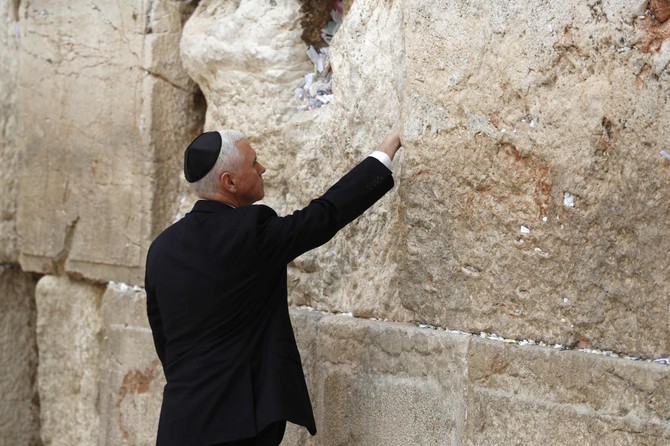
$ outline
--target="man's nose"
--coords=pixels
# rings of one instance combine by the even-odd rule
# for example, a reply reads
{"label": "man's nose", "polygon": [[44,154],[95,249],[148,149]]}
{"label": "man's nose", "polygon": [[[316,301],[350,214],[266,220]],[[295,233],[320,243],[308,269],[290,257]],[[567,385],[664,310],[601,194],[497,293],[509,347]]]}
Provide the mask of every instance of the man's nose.
{"label": "man's nose", "polygon": [[264,172],[265,174],[266,169],[263,165],[259,163],[259,174],[261,174],[261,176]]}

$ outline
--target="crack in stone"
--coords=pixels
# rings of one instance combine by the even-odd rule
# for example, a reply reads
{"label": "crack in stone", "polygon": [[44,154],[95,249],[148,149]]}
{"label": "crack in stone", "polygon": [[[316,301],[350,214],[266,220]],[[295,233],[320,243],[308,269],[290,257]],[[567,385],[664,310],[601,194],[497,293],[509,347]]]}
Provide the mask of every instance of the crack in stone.
{"label": "crack in stone", "polygon": [[65,274],[65,264],[70,254],[71,249],[75,231],[80,218],[77,216],[67,225],[66,229],[66,233],[62,248],[59,252],[54,259],[54,263],[55,269],[58,275],[62,275]]}
{"label": "crack in stone", "polygon": [[138,66],[147,74],[151,76],[161,80],[167,83],[173,87],[177,89],[189,93],[193,92],[189,89],[179,85],[170,79],[160,73],[154,71],[144,67]]}

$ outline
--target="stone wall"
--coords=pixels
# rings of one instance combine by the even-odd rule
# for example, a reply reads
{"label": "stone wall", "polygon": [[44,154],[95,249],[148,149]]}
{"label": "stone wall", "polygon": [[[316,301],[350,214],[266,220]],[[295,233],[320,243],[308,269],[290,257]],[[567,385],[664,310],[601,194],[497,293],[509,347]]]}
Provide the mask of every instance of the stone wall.
{"label": "stone wall", "polygon": [[0,265],[1,346],[3,372],[0,444],[153,445],[164,381],[145,316],[142,282],[144,258],[150,241],[195,201],[181,177],[182,150],[201,129],[238,128],[245,131],[266,167],[266,202],[283,215],[305,205],[369,152],[397,122],[405,144],[394,164],[396,188],[329,243],[290,264],[290,304],[319,428],[316,438],[291,425],[283,445],[666,444],[670,439],[670,290],[670,171],[668,123],[670,119],[670,3],[663,0],[523,1],[346,0],[344,22],[330,45],[334,101],[309,111],[293,92],[314,69],[305,51],[327,14],[313,9],[329,2],[317,0],[83,1],[0,1]]}
{"label": "stone wall", "polygon": [[268,203],[287,212],[305,204],[371,149],[396,120],[400,122],[406,148],[395,168],[399,184],[395,192],[334,241],[296,261],[292,269],[292,303],[359,316],[423,322],[470,332],[494,331],[505,337],[608,349],[650,357],[668,355],[668,268],[670,258],[666,226],[670,213],[668,178],[670,164],[660,153],[668,139],[668,47],[668,22],[660,23],[641,1],[576,2],[574,7],[547,1],[444,2],[359,0],[354,2],[332,44],[334,103],[316,110],[299,111],[289,95],[307,69],[297,18],[298,2],[286,0],[263,8],[251,0],[223,8],[216,2],[203,2],[187,24],[181,43],[184,62],[191,76],[202,86],[209,105],[206,127],[228,126],[246,129],[268,167]]}
{"label": "stone wall", "polygon": [[16,207],[19,161],[19,154],[17,148],[16,93],[16,88],[18,65],[17,55],[18,45],[18,12],[12,2],[1,2],[0,7],[0,60],[0,165],[0,188],[3,192],[0,196],[0,262],[7,263],[17,261],[18,253],[16,231]]}
{"label": "stone wall", "polygon": [[197,88],[184,72],[176,52],[183,22],[192,8],[182,2],[128,0],[120,2],[90,2],[68,7],[68,1],[33,1],[20,7],[21,28],[17,93],[19,145],[23,159],[19,181],[18,232],[22,241],[20,259],[24,269],[45,273],[71,273],[99,281],[116,280],[134,284],[142,284],[144,256],[152,237],[173,220],[177,212],[180,156],[179,149],[189,142],[199,129],[201,114]]}
{"label": "stone wall", "polygon": [[0,444],[33,446],[39,444],[40,414],[39,398],[37,384],[37,368],[38,356],[36,338],[35,281],[31,275],[22,273],[16,265],[6,264],[0,267],[0,377]]}

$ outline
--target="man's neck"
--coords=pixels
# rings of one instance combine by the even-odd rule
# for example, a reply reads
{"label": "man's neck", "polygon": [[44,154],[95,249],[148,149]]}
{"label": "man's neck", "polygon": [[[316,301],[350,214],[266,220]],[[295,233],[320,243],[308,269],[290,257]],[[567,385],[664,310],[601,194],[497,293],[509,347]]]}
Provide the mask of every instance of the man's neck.
{"label": "man's neck", "polygon": [[198,197],[206,200],[216,201],[227,205],[233,208],[237,208],[240,206],[235,199],[224,194],[218,192],[211,194],[203,194]]}

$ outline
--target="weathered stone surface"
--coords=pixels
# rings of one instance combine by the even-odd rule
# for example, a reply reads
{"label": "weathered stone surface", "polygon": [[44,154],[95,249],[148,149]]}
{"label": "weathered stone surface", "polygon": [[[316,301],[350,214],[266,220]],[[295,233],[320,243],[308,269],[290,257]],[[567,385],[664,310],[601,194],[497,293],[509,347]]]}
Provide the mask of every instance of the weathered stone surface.
{"label": "weathered stone surface", "polygon": [[655,19],[662,23],[666,21],[670,18],[670,1],[666,0],[649,0],[649,8],[651,13]]}
{"label": "weathered stone surface", "polygon": [[561,445],[584,444],[621,444],[662,445],[670,441],[670,371],[667,366],[604,357],[576,352],[564,352],[538,347],[514,348],[501,343],[473,338],[468,353],[468,370],[469,380],[467,445],[517,444],[552,444]]}
{"label": "weathered stone surface", "polygon": [[[206,128],[237,127],[248,134],[267,170],[267,203],[283,214],[305,205],[372,149],[398,120],[406,147],[395,161],[396,189],[326,246],[300,257],[291,266],[291,303],[399,321],[420,321],[461,330],[613,350],[641,356],[667,356],[670,350],[670,248],[666,221],[670,221],[670,163],[658,153],[669,149],[670,20],[663,21],[662,2],[608,0],[600,2],[371,0],[346,1],[346,21],[331,45],[335,101],[314,111],[300,111],[292,92],[312,69],[301,38],[302,0],[200,1],[179,42],[183,22],[197,2],[139,1],[71,3],[38,1],[1,3],[0,44],[0,187],[0,259],[16,259],[16,223],[24,269],[140,284],[147,243],[193,201],[180,178],[182,151],[199,125],[204,101],[180,65],[177,50],[208,101]],[[549,443],[667,444],[670,437],[668,367],[535,347],[523,348],[404,325],[296,311],[292,312],[321,433],[313,439],[302,429],[290,427],[284,444],[470,444]],[[47,444],[152,444],[160,400],[161,375],[144,317],[143,293],[120,285],[100,286],[49,275],[40,281],[37,292],[42,437]],[[13,287],[14,279],[0,278],[0,287]]]}
{"label": "weathered stone surface", "polygon": [[296,260],[291,276],[293,304],[403,321],[416,320],[471,332],[496,332],[504,336],[603,348],[651,357],[668,355],[670,282],[666,280],[670,255],[665,221],[670,220],[670,189],[662,186],[670,173],[670,163],[659,154],[668,139],[670,26],[644,14],[646,3],[612,0],[595,4],[539,0],[482,2],[477,0],[460,2],[356,0],[331,45],[335,102],[314,111],[297,111],[290,94],[310,69],[299,34],[298,2],[249,0],[225,6],[203,1],[187,25],[181,43],[185,66],[209,99],[207,127],[238,127],[247,132],[267,168],[266,201],[284,214],[309,202],[370,150],[396,120],[400,120],[406,148],[395,164],[398,187],[362,218],[325,246]]}
{"label": "weathered stone surface", "polygon": [[39,355],[38,382],[40,401],[41,436],[44,443],[50,445],[94,445],[97,441],[100,427],[99,386],[99,372],[102,326],[101,301],[105,287],[76,282],[64,277],[45,276],[38,282],[36,292],[37,320],[37,343]]}
{"label": "weathered stone surface", "polygon": [[39,444],[39,400],[37,394],[37,349],[35,331],[36,318],[35,303],[35,280],[32,275],[21,272],[18,267],[0,266],[0,377],[0,445],[24,445],[31,446]]}
{"label": "weathered stone surface", "polygon": [[[670,415],[668,411],[670,370],[665,366],[577,352],[563,352],[547,347],[522,347],[439,330],[423,329],[405,324],[372,321],[293,309],[292,317],[320,432],[313,438],[302,428],[289,425],[283,445],[334,445],[481,444],[598,444],[602,438],[605,444],[665,444],[670,438]],[[49,392],[69,408],[59,419],[59,432],[72,444],[153,444],[164,382],[146,323],[144,294],[141,290],[111,283],[102,299],[101,343],[96,346],[104,360],[74,360],[72,344],[60,349],[63,363],[75,362],[81,368],[70,374],[83,382],[79,395],[64,395],[71,378],[58,375],[50,379],[62,381],[62,387]],[[38,285],[38,310],[42,307],[46,288],[70,295],[73,309],[86,307],[73,293],[76,289],[101,296],[64,279],[46,278]],[[91,391],[95,381],[99,387],[99,409],[91,406],[81,427],[68,426],[73,408],[96,401]],[[75,443],[71,435],[91,427],[90,417],[99,415],[99,431],[88,430],[90,443]],[[44,438],[52,438],[53,426],[45,423]],[[70,337],[82,336],[80,329],[70,329]],[[60,316],[66,327],[69,318]]]}
{"label": "weathered stone surface", "polygon": [[[321,367],[319,360],[318,351],[320,342],[319,329],[319,322],[324,315],[316,312],[306,311],[298,311],[292,310],[290,313],[296,339],[300,353],[306,380],[312,401],[313,410],[317,413],[319,409],[319,402],[315,400],[317,385],[317,381]],[[287,423],[287,427],[284,439],[281,445],[311,445],[315,444],[315,440],[304,427],[295,425],[291,423]],[[316,427],[320,430],[320,425]]]}
{"label": "weathered stone surface", "polygon": [[318,443],[331,445],[346,444],[368,445],[377,444],[400,445],[456,444],[461,437],[465,418],[464,407],[467,385],[467,365],[465,360],[468,343],[468,337],[448,337],[400,324],[388,324],[344,317],[332,316],[319,321],[317,386],[318,416],[321,431]]}
{"label": "weathered stone surface", "polygon": [[161,365],[155,351],[146,315],[146,295],[141,289],[119,284],[110,284],[104,294],[102,303],[103,329],[102,359],[100,363],[101,427],[98,445],[155,445],[158,420],[162,398],[162,389],[165,382]]}
{"label": "weathered stone surface", "polygon": [[175,218],[182,150],[198,130],[203,104],[194,102],[198,96],[196,88],[183,71],[175,52],[181,32],[182,22],[193,7],[184,2],[127,0],[122,2],[91,2],[74,5],[64,1],[37,1],[20,3],[19,11],[21,36],[19,80],[17,93],[20,146],[23,155],[17,223],[21,241],[21,263],[25,269],[47,273],[69,271],[97,280],[115,280],[137,284],[141,283],[144,257],[151,238]]}
{"label": "weathered stone surface", "polygon": [[[405,154],[406,181],[402,187],[407,209],[399,235],[405,242],[399,268],[402,306],[416,312],[416,318],[470,331],[496,331],[513,338],[527,337],[569,344],[578,342],[648,356],[668,354],[669,327],[667,267],[670,253],[665,226],[670,210],[669,189],[661,185],[670,172],[670,164],[658,154],[668,136],[669,103],[667,93],[670,77],[667,67],[656,71],[658,52],[645,46],[654,32],[661,41],[669,36],[648,18],[638,18],[631,2],[572,3],[541,1],[484,3],[472,1],[445,4],[420,1],[405,9],[404,19],[413,32],[405,39],[407,77],[405,138],[410,148]],[[446,56],[424,61],[430,51]]]}
{"label": "weathered stone surface", "polygon": [[502,342],[485,340],[478,337],[420,328],[404,324],[371,321],[341,316],[325,316],[319,313],[293,310],[292,316],[313,400],[319,433],[312,438],[302,429],[290,425],[283,445],[292,445],[467,444],[471,445],[502,444],[629,444],[662,445],[670,439],[670,414],[668,410],[670,370],[663,365],[536,346],[521,347]]}
{"label": "weathered stone surface", "polygon": [[0,192],[0,251],[0,262],[16,262],[18,258],[16,227],[15,229],[17,190],[17,177],[16,173],[19,166],[19,154],[17,148],[16,134],[17,130],[15,113],[16,79],[18,68],[18,27],[18,12],[13,2],[1,2],[0,7]]}

